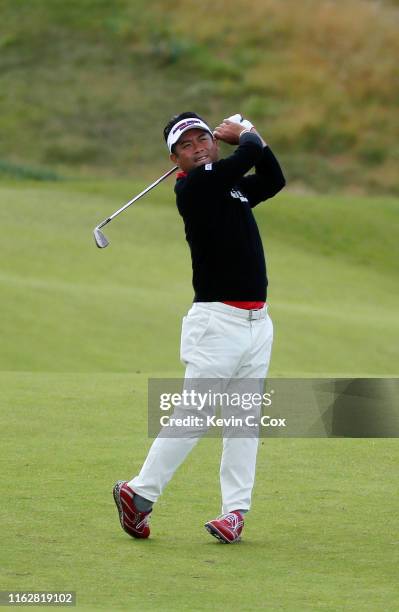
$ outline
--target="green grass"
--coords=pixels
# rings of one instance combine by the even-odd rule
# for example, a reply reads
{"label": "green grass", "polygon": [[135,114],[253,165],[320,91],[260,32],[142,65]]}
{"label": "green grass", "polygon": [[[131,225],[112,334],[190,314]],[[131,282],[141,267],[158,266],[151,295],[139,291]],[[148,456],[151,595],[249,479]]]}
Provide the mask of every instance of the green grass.
{"label": "green grass", "polygon": [[132,541],[120,528],[111,494],[113,480],[137,473],[149,443],[146,437],[146,376],[131,374],[1,373],[3,449],[5,491],[2,507],[3,540],[1,585],[5,589],[50,590],[76,590],[79,609],[138,610],[280,610],[296,612],[313,610],[396,611],[396,570],[399,559],[396,541],[397,443],[393,440],[264,440],[260,448],[253,510],[248,516],[244,541],[237,547],[223,547],[207,534],[201,524],[219,512],[218,468],[220,440],[203,439],[176,475],[154,510],[151,540],[143,542]]}
{"label": "green grass", "polygon": [[53,171],[39,167],[34,167],[18,164],[14,164],[0,159],[0,178],[11,178],[23,180],[52,181],[59,180],[60,176]]}
{"label": "green grass", "polygon": [[[3,258],[0,281],[3,290],[2,311],[3,330],[0,369],[34,371],[130,372],[134,371],[182,373],[178,353],[181,319],[192,299],[191,266],[182,223],[174,204],[171,184],[162,186],[111,223],[105,230],[112,244],[102,252],[95,248],[91,233],[94,226],[144,186],[140,184],[110,182],[65,182],[40,186],[10,184],[2,186],[0,193],[3,203],[2,228]],[[281,195],[273,201],[257,208],[256,214],[265,242],[270,283],[268,299],[276,333],[276,342],[272,363],[271,375],[332,374],[374,375],[397,374],[399,326],[397,315],[398,297],[394,289],[398,270],[398,247],[393,230],[396,214],[396,202],[388,198],[299,197]]]}
{"label": "green grass", "polygon": [[64,176],[118,176],[162,168],[167,157],[161,130],[172,115],[189,109],[203,114],[214,127],[224,118],[239,111],[251,118],[282,160],[290,182],[321,192],[351,191],[398,194],[397,165],[398,158],[397,103],[398,8],[387,1],[349,0],[339,6],[326,0],[308,0],[305,6],[295,0],[253,0],[249,11],[246,0],[204,0],[200,3],[114,0],[112,4],[103,0],[36,0],[32,2],[0,0],[0,157],[10,167],[34,169],[36,173],[47,174],[50,170]]}
{"label": "green grass", "polygon": [[[261,610],[303,612],[311,610],[396,611],[396,497],[398,482],[396,441],[380,439],[264,439],[260,447],[254,503],[240,546],[222,547],[203,530],[203,523],[220,511],[218,472],[220,440],[203,439],[176,475],[154,510],[151,540],[136,543],[120,530],[111,494],[115,479],[132,477],[139,469],[151,442],[147,437],[147,377],[183,375],[178,352],[181,319],[192,299],[190,262],[181,220],[174,206],[171,182],[160,187],[106,228],[111,245],[103,251],[96,249],[91,233],[94,226],[143,187],[143,183],[66,181],[54,183],[2,182],[0,189],[2,203],[2,266],[0,274],[2,325],[0,363],[2,450],[2,504],[1,589],[76,590],[79,609],[137,610]],[[398,248],[393,231],[397,204],[390,198],[309,197],[282,194],[255,210],[266,248],[270,281],[269,303],[276,331],[270,376],[397,376],[399,336],[397,282]]]}

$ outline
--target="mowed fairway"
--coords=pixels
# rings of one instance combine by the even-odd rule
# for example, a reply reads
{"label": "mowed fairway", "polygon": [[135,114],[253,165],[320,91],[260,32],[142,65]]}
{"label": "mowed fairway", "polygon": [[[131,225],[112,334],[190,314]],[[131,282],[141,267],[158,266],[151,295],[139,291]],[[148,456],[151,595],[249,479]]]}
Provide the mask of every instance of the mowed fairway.
{"label": "mowed fairway", "polygon": [[[162,610],[346,610],[361,611],[398,610],[398,541],[397,534],[398,448],[396,439],[286,439],[261,441],[253,511],[249,514],[242,544],[235,546],[220,546],[201,526],[219,512],[218,468],[220,440],[203,440],[177,474],[154,510],[151,540],[143,542],[132,541],[119,527],[111,493],[114,480],[131,477],[139,468],[151,442],[147,436],[147,379],[152,376],[181,376],[184,370],[179,362],[180,321],[192,299],[190,262],[181,220],[174,206],[171,181],[109,225],[106,233],[112,244],[102,252],[95,248],[91,233],[94,226],[145,185],[116,182],[103,183],[5,184],[1,187],[2,263],[0,274],[2,321],[0,365],[2,448],[2,501],[1,590],[76,590],[79,609]],[[393,230],[398,208],[392,199],[295,196],[288,193],[261,206],[255,211],[267,252],[270,282],[270,311],[276,328],[271,376],[397,376],[399,335],[397,282],[398,250]]]}

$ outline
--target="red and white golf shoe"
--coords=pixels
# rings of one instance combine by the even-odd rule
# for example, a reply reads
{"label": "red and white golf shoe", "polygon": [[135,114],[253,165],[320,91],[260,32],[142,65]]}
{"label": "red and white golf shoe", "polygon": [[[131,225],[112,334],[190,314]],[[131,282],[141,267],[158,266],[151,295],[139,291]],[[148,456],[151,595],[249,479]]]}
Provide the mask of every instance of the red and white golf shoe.
{"label": "red and white golf shoe", "polygon": [[134,496],[134,491],[127,485],[127,481],[120,480],[115,485],[113,489],[113,496],[118,510],[120,522],[122,527],[126,533],[135,538],[142,539],[148,538],[150,534],[150,528],[148,524],[149,516],[152,510],[145,512],[139,512],[136,507],[133,500]]}
{"label": "red and white golf shoe", "polygon": [[244,523],[244,519],[240,512],[236,511],[221,515],[217,518],[206,523],[205,526],[209,533],[218,539],[223,543],[236,543],[240,541]]}

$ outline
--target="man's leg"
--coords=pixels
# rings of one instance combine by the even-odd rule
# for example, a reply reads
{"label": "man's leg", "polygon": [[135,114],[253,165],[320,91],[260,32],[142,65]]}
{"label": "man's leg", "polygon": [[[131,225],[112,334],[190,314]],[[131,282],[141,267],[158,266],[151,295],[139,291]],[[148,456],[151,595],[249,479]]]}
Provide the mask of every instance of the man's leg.
{"label": "man's leg", "polygon": [[159,436],[153,443],[138,476],[134,477],[128,484],[136,494],[152,502],[156,502],[175,472],[189,454],[205,431],[201,432],[197,431],[195,436],[174,438],[164,437]]}
{"label": "man's leg", "polygon": [[[195,428],[184,428],[184,432],[179,431],[176,438],[171,436],[170,428],[164,428],[152,445],[140,473],[127,483],[137,495],[153,502],[157,500],[177,469],[183,462],[208,428],[193,427]],[[198,306],[191,309],[187,316],[183,319],[180,350],[182,363],[186,366],[184,388],[188,390],[193,386],[197,386],[196,380],[214,378],[216,367],[221,361],[216,350],[220,343],[211,328],[212,318],[212,310],[205,307]],[[185,415],[182,409],[175,411],[174,416],[180,417]],[[237,354],[235,358],[238,364],[239,358]]]}
{"label": "man's leg", "polygon": [[[254,485],[258,444],[259,440],[257,428],[248,427],[243,433],[243,438],[231,436],[224,437],[220,471],[220,478],[222,497],[222,513],[228,513],[234,510],[241,510],[245,511],[250,510],[252,490]],[[263,382],[266,377],[269,366],[273,337],[273,326],[271,320],[268,316],[266,318],[250,322],[251,340],[251,345],[234,377],[238,379],[247,379],[237,387],[247,392],[250,387],[254,393],[263,393]],[[256,414],[256,410],[252,410],[250,414]]]}
{"label": "man's leg", "polygon": [[[113,490],[114,499],[117,507],[122,528],[131,536],[135,538],[148,538],[150,534],[148,520],[153,504],[159,497],[177,469],[195,445],[200,437],[206,431],[206,427],[202,428],[195,427],[189,428],[185,427],[183,432],[177,427],[164,427],[152,445],[139,475],[128,482],[124,481],[118,481]],[[185,414],[181,409],[176,409],[171,418],[184,418]]]}

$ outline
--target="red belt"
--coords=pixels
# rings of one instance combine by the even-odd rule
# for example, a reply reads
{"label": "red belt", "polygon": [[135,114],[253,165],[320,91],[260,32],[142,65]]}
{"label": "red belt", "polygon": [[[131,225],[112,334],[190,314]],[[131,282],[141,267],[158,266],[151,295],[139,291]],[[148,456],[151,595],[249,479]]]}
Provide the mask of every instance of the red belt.
{"label": "red belt", "polygon": [[238,308],[249,310],[255,310],[263,308],[265,304],[265,302],[261,301],[223,301],[222,303]]}

